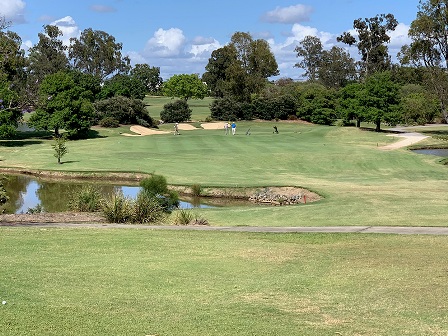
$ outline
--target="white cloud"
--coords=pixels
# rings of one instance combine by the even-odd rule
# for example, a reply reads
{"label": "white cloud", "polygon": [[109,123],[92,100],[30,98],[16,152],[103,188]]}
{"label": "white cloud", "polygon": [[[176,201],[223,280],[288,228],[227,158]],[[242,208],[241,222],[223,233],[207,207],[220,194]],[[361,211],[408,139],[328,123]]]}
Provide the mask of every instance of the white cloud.
{"label": "white cloud", "polygon": [[203,43],[197,43],[198,41],[196,38],[190,48],[190,53],[194,55],[194,57],[204,57],[208,60],[209,57],[213,51],[217,49],[222,47],[218,41],[213,39],[211,40],[202,40]]}
{"label": "white cloud", "polygon": [[409,44],[411,43],[411,39],[408,36],[408,32],[410,27],[408,25],[401,23],[399,23],[394,31],[387,33],[390,37],[390,41],[389,46],[392,48],[401,48],[402,45]]}
{"label": "white cloud", "polygon": [[262,16],[262,20],[267,22],[274,23],[284,23],[291,24],[310,20],[308,19],[313,10],[312,7],[305,5],[299,4],[294,6],[284,7],[277,7],[273,10],[268,12]]}
{"label": "white cloud", "polygon": [[24,13],[25,7],[26,5],[24,1],[20,0],[0,0],[0,16],[5,16],[6,20],[11,21],[14,23],[24,23],[25,21]]}
{"label": "white cloud", "polygon": [[61,39],[64,44],[68,46],[70,43],[70,38],[78,38],[80,35],[80,30],[73,18],[71,16],[67,16],[65,17],[57,20],[50,23],[50,25],[54,25],[58,27],[61,31],[63,35]]}
{"label": "white cloud", "polygon": [[153,37],[147,42],[145,49],[145,55],[149,56],[164,57],[172,57],[177,56],[182,53],[185,43],[186,39],[183,33],[183,31],[177,28],[171,28],[167,30],[160,28],[155,32]]}

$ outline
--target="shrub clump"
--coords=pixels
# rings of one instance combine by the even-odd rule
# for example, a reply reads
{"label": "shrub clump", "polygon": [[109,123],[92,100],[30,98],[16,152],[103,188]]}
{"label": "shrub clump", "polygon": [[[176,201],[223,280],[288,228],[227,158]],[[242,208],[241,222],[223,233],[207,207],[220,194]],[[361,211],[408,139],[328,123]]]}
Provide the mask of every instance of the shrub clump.
{"label": "shrub clump", "polygon": [[69,209],[73,211],[84,212],[95,212],[101,209],[102,196],[100,190],[96,187],[91,185],[87,185],[82,187],[80,191],[72,195],[69,204]]}
{"label": "shrub clump", "polygon": [[162,111],[160,113],[160,118],[164,123],[182,122],[189,121],[191,117],[192,112],[185,100],[177,100],[177,101],[170,103],[165,104]]}
{"label": "shrub clump", "polygon": [[99,121],[99,126],[107,128],[115,128],[119,127],[119,121],[116,119],[112,117],[105,117]]}

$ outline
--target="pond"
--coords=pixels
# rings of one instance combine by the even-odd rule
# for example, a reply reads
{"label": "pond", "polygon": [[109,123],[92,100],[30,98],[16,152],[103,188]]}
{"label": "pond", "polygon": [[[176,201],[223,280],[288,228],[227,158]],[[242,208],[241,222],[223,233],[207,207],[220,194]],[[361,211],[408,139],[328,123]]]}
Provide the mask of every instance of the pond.
{"label": "pond", "polygon": [[[42,180],[26,175],[4,175],[6,178],[3,182],[5,188],[10,199],[5,206],[5,213],[16,214],[26,213],[30,209],[34,208],[40,204],[46,212],[61,212],[69,210],[68,206],[70,198],[85,185],[89,183],[85,182],[82,183],[69,181]],[[117,191],[121,190],[126,197],[135,198],[140,190],[140,186],[133,186],[106,184],[90,183],[96,185],[100,190],[103,195],[109,195]],[[219,206],[219,204],[213,204],[213,201],[207,202],[211,200],[195,197],[197,198],[182,199],[180,202],[180,209],[197,208],[209,208]]]}
{"label": "pond", "polygon": [[421,154],[438,156],[443,157],[448,157],[448,148],[444,148],[446,149],[421,149],[411,150],[415,153]]}

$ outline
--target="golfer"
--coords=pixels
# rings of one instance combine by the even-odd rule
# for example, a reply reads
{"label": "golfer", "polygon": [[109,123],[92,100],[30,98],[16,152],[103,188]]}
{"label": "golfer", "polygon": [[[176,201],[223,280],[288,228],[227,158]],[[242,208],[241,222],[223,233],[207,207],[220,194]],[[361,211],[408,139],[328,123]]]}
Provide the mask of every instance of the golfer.
{"label": "golfer", "polygon": [[232,135],[235,135],[236,131],[236,123],[234,122],[232,122],[231,127],[232,131]]}

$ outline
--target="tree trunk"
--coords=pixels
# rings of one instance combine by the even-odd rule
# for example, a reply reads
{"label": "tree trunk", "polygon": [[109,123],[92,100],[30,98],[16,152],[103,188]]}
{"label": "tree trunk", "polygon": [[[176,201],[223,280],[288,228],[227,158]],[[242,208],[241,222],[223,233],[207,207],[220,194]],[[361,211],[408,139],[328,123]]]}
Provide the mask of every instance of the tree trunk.
{"label": "tree trunk", "polygon": [[359,128],[361,124],[361,119],[359,118],[357,119],[356,120],[356,127]]}
{"label": "tree trunk", "polygon": [[381,128],[380,129],[381,125],[381,119],[377,119],[376,122],[376,127],[375,131],[378,132],[380,132]]}

